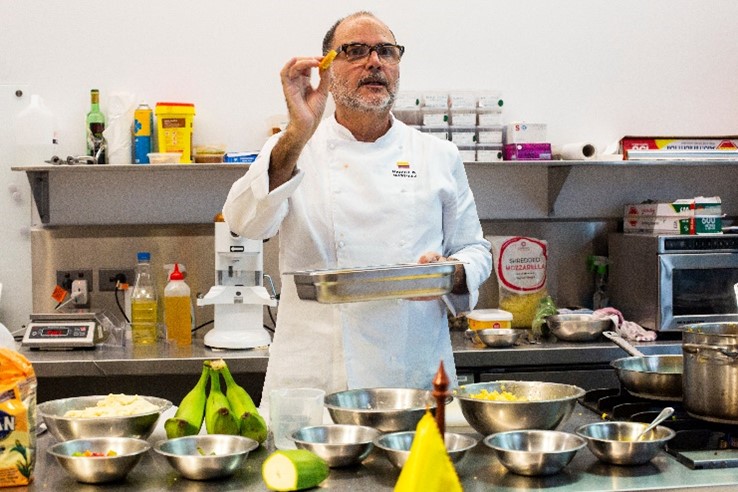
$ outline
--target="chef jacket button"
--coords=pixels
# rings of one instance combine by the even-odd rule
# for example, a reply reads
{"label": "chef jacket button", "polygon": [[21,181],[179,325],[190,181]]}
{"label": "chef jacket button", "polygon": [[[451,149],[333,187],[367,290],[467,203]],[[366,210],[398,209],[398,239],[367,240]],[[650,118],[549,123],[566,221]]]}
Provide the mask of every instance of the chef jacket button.
{"label": "chef jacket button", "polygon": [[335,144],[331,143],[330,145],[329,143],[329,148],[331,149],[335,149]]}
{"label": "chef jacket button", "polygon": [[405,247],[406,241],[402,240],[399,242],[399,246],[403,247],[404,245]]}
{"label": "chef jacket button", "polygon": [[341,190],[339,189],[335,189],[334,192],[334,194],[340,194],[341,192]]}
{"label": "chef jacket button", "polygon": [[345,245],[344,241],[339,241],[338,243],[338,247],[341,248],[343,248]]}

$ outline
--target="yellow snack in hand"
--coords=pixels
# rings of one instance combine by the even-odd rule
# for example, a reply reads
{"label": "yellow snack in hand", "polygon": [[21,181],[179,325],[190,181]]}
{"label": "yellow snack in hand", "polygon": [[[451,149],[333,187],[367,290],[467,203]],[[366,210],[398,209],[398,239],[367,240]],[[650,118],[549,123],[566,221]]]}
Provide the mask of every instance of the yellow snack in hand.
{"label": "yellow snack in hand", "polygon": [[324,56],[319,65],[320,70],[327,70],[331,65],[337,55],[337,53],[335,50],[331,50]]}

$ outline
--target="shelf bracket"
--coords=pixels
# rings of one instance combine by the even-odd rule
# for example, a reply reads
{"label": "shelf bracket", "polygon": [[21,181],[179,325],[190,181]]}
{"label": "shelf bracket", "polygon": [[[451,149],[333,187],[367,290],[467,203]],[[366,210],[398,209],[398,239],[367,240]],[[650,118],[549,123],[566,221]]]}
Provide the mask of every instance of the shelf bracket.
{"label": "shelf bracket", "polygon": [[27,176],[40,218],[43,224],[48,224],[50,220],[49,182],[49,171],[26,171]]}
{"label": "shelf bracket", "polygon": [[554,215],[556,202],[563,186],[571,170],[571,165],[566,165],[564,166],[552,166],[548,168],[548,215],[550,216]]}

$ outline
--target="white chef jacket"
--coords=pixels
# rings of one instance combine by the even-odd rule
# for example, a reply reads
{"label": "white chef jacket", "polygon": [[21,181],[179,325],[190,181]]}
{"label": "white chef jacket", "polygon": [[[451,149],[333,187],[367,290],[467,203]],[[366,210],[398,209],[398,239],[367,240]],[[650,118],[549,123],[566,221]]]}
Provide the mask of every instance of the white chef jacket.
{"label": "white chef jacket", "polygon": [[447,295],[447,300],[460,312],[471,310],[477,302],[478,288],[491,273],[490,244],[484,239],[474,202],[460,155],[454,144],[420,132],[393,118],[391,129],[374,143],[360,142],[332,116],[323,120],[299,157],[292,179],[269,193],[268,169],[271,152],[280,135],[272,136],[246,174],[232,185],[222,212],[231,231],[251,239],[266,239],[279,233],[279,262],[282,283],[276,328],[269,359],[263,395],[268,396],[270,389],[286,387],[319,387],[329,393],[353,388],[386,387],[430,388],[441,359],[452,383],[457,383],[445,305],[441,300],[425,301],[395,300],[334,304],[326,304],[298,299],[293,277],[284,272],[413,263],[425,252],[437,252],[464,262],[469,295]]}

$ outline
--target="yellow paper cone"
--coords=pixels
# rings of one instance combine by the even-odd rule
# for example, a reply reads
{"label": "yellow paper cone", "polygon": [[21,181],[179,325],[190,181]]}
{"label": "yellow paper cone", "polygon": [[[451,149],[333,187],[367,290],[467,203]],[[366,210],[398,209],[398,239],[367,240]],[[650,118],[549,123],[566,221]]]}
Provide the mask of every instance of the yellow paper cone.
{"label": "yellow paper cone", "polygon": [[426,411],[417,426],[415,434],[408,459],[403,467],[395,487],[394,492],[455,492],[463,490],[452,462],[447,453],[446,448],[436,423],[430,412]]}

